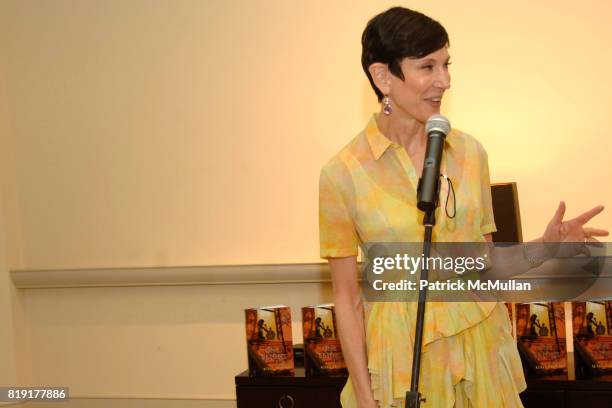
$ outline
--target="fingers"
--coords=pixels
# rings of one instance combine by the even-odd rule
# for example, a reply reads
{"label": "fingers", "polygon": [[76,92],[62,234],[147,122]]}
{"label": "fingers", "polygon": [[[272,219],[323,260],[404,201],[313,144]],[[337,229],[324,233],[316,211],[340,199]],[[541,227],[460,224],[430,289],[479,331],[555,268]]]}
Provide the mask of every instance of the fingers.
{"label": "fingers", "polygon": [[[586,255],[589,256],[593,256],[598,253],[597,252],[593,253],[597,248],[598,250],[605,249],[605,244],[595,238],[590,237],[592,238],[588,238],[585,242],[585,248],[587,251]],[[605,250],[604,253],[596,256],[605,256]]]}
{"label": "fingers", "polygon": [[575,220],[579,222],[579,223],[583,225],[585,224],[595,216],[603,211],[604,207],[602,206],[597,206],[592,209],[576,217]]}
{"label": "fingers", "polygon": [[600,237],[607,236],[610,234],[607,230],[595,228],[586,227],[582,229],[587,237],[591,237],[600,236]]}
{"label": "fingers", "polygon": [[564,201],[561,201],[551,221],[551,223],[556,224],[560,224],[562,223],[566,208],[565,203]]}

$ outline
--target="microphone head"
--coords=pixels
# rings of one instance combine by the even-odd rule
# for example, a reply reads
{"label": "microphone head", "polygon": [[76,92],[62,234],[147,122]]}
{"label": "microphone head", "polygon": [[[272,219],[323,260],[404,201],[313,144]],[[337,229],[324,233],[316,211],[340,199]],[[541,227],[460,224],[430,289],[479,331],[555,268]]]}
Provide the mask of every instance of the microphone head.
{"label": "microphone head", "polygon": [[441,133],[446,137],[450,131],[451,127],[449,120],[445,116],[441,115],[433,115],[427,120],[426,127],[426,133],[428,134],[433,131],[436,131]]}

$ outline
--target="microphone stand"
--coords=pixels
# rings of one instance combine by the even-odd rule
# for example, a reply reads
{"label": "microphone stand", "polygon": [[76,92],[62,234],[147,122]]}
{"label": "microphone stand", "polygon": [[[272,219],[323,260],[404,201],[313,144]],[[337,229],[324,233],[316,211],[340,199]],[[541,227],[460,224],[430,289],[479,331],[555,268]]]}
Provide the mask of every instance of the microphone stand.
{"label": "microphone stand", "polygon": [[[410,390],[406,392],[406,408],[419,408],[421,402],[427,401],[418,390],[419,374],[420,370],[422,342],[427,291],[427,285],[421,290],[419,284],[419,290],[417,316],[413,354],[412,366],[411,385]],[[428,260],[430,253],[432,238],[432,230],[435,223],[435,209],[437,206],[437,199],[436,204],[431,210],[425,212],[423,223],[425,227],[424,235],[423,250],[424,261],[421,266],[420,280],[428,280]],[[440,185],[439,178],[437,184],[437,192],[436,197],[438,197]]]}

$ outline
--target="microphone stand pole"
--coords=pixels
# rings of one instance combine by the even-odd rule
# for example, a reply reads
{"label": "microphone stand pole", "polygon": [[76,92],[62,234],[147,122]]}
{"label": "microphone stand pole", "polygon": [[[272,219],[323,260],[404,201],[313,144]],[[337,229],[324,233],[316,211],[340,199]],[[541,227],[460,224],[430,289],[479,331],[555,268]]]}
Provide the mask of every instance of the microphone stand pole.
{"label": "microphone stand pole", "polygon": [[[410,390],[406,392],[406,408],[419,408],[421,402],[427,401],[421,395],[418,389],[423,331],[427,291],[427,285],[422,290],[419,283],[419,290],[417,316],[412,365],[411,385]],[[428,280],[428,257],[429,259],[432,240],[432,229],[435,224],[435,208],[430,211],[425,212],[423,223],[425,227],[423,249],[424,262],[421,266],[420,280]]]}

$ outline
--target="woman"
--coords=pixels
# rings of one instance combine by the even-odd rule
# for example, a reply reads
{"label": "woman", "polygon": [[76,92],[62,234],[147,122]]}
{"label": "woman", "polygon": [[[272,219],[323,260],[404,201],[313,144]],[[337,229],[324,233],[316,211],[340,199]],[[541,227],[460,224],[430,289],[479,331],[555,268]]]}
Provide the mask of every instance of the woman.
{"label": "woman", "polygon": [[[400,407],[410,384],[416,304],[392,302],[365,303],[360,295],[356,257],[358,245],[368,242],[418,242],[423,240],[422,214],[416,207],[416,189],[423,163],[426,144],[425,123],[431,115],[438,114],[443,94],[450,86],[448,40],[447,32],[439,23],[420,13],[400,7],[395,7],[373,18],[368,24],[362,36],[362,66],[381,104],[381,112],[374,115],[364,130],[323,167],[320,180],[320,222],[321,256],[328,259],[331,270],[339,334],[350,376],[340,398],[344,408]],[[473,303],[428,303],[424,332],[419,390],[427,399],[425,407],[522,407],[518,394],[526,387],[506,309],[502,303]],[[441,170],[453,181],[456,198],[456,215],[451,219],[438,207],[433,241],[481,242],[490,241],[495,228],[492,210],[487,155],[480,143],[468,135],[453,129],[447,137]],[[578,241],[608,232],[581,227],[604,207],[598,207],[572,220],[563,222],[565,206],[562,202],[539,242]]]}

